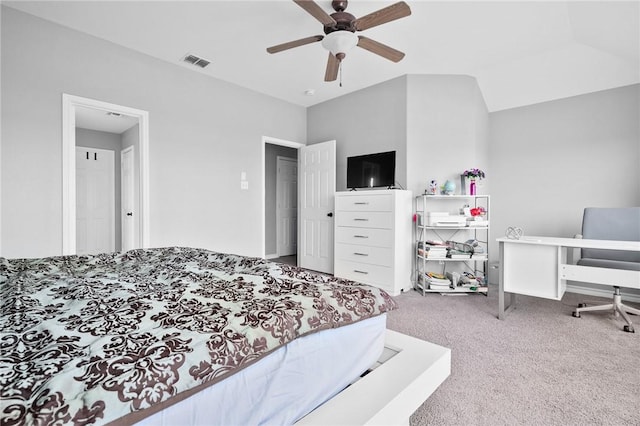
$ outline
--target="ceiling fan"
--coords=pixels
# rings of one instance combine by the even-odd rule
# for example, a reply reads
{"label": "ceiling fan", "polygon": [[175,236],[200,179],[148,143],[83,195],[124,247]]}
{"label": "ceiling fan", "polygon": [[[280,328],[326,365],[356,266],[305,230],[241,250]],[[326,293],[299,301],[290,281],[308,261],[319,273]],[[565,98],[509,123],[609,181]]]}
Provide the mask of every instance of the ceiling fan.
{"label": "ceiling fan", "polygon": [[316,3],[312,0],[292,0],[324,25],[324,35],[317,35],[292,41],[267,48],[267,52],[271,54],[312,43],[322,41],[322,44],[329,52],[324,81],[336,81],[341,62],[345,57],[347,51],[356,46],[360,47],[394,62],[398,62],[404,57],[404,53],[366,37],[354,34],[357,31],[361,31],[405,17],[412,13],[409,7],[404,0],[359,18],[345,11],[349,1],[332,1],[332,6],[335,12],[329,15]]}

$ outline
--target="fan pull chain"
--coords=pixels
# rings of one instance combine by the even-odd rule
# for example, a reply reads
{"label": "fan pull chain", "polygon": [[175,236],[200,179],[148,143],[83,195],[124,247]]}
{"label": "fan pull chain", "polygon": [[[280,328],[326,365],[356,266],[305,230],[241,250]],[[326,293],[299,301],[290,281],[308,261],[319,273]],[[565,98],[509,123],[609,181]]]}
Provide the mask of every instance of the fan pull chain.
{"label": "fan pull chain", "polygon": [[342,61],[340,61],[339,64],[339,87],[342,87]]}

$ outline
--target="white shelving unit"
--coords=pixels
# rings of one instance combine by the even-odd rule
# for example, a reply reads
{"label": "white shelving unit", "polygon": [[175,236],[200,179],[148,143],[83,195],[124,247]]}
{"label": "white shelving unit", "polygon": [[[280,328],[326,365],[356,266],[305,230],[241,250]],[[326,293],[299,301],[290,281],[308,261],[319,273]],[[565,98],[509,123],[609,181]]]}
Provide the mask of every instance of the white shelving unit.
{"label": "white shelving unit", "polygon": [[[415,225],[415,265],[414,288],[423,294],[430,293],[478,293],[487,294],[488,264],[489,255],[490,203],[489,195],[423,195],[415,197],[415,211],[417,215]],[[433,240],[445,242],[447,241],[464,242],[471,239],[476,240],[484,253],[475,253],[467,258],[443,258],[420,254],[420,246],[426,246],[426,241]],[[448,288],[430,288],[426,280],[426,272],[432,272],[443,274],[447,272],[470,273],[482,280],[477,285],[471,286],[459,286]],[[455,220],[464,206],[471,208],[483,207],[486,212],[481,226],[470,226],[466,223],[462,224],[447,224],[446,215],[439,226],[428,221],[429,214],[438,213],[449,213]]]}

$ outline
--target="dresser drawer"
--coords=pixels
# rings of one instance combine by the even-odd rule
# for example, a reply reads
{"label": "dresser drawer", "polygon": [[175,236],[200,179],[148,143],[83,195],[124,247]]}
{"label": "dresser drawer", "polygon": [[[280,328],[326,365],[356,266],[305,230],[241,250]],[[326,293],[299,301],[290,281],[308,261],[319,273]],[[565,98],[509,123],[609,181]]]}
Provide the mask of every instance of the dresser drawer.
{"label": "dresser drawer", "polygon": [[392,294],[394,290],[392,268],[376,265],[372,265],[359,262],[354,262],[336,258],[334,268],[335,270],[334,275],[338,277],[376,286]]}
{"label": "dresser drawer", "polygon": [[369,228],[339,227],[336,228],[335,239],[336,243],[343,243],[379,247],[393,247],[393,232],[389,229]]}
{"label": "dresser drawer", "polygon": [[391,212],[393,209],[393,199],[392,194],[382,194],[378,195],[347,195],[336,197],[335,206],[337,211],[387,211]]}
{"label": "dresser drawer", "polygon": [[375,247],[360,245],[337,243],[335,246],[336,251],[335,256],[336,258],[350,261],[376,265],[380,265],[389,267],[392,266],[392,252],[391,248]]}
{"label": "dresser drawer", "polygon": [[336,215],[336,225],[340,227],[345,226],[349,227],[372,228],[393,229],[393,212],[361,212],[343,211]]}

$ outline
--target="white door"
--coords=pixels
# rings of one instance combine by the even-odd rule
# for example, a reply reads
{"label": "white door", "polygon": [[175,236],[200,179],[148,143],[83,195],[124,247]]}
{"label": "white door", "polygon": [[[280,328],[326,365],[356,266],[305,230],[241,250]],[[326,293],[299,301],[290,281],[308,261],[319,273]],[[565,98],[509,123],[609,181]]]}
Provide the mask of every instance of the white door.
{"label": "white door", "polygon": [[93,254],[115,251],[115,184],[114,151],[90,148],[76,147],[76,254]]}
{"label": "white door", "polygon": [[134,195],[135,195],[134,184],[134,148],[131,146],[121,151],[121,220],[122,228],[121,251],[126,251],[137,248],[135,235],[136,235],[137,212],[135,212]]}
{"label": "white door", "polygon": [[277,252],[278,256],[287,256],[296,254],[297,244],[297,160],[292,158],[277,156],[276,200],[276,219]]}
{"label": "white door", "polygon": [[322,272],[333,273],[333,251],[334,223],[333,218],[335,187],[335,140],[299,148],[298,166],[299,170],[298,188],[299,196],[299,223],[298,266]]}

